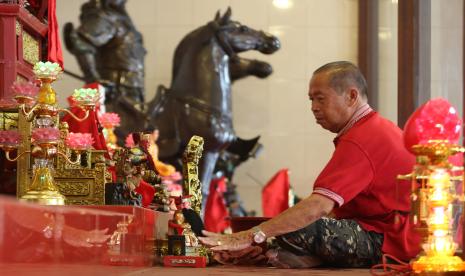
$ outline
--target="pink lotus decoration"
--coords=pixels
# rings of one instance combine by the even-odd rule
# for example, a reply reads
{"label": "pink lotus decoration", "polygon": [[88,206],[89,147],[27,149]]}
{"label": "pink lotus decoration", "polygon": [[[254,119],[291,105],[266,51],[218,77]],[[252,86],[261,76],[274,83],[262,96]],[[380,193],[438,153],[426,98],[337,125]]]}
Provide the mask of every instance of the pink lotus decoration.
{"label": "pink lotus decoration", "polygon": [[34,142],[53,142],[58,140],[60,136],[60,131],[56,128],[50,127],[47,127],[43,128],[37,128],[33,129],[32,134],[32,138]]}
{"label": "pink lotus decoration", "polygon": [[31,82],[21,82],[17,81],[16,83],[15,81],[11,87],[11,89],[14,91],[16,96],[25,96],[33,98],[38,94],[39,88],[37,85]]}
{"label": "pink lotus decoration", "polygon": [[99,120],[103,127],[106,128],[112,128],[120,125],[120,120],[121,120],[118,114],[116,113],[106,112],[108,113],[103,113],[103,114],[99,116]]}
{"label": "pink lotus decoration", "polygon": [[132,134],[130,134],[126,137],[125,142],[125,147],[127,148],[131,148],[135,146],[135,145]]}
{"label": "pink lotus decoration", "polygon": [[419,144],[426,144],[431,140],[446,140],[452,143],[457,143],[459,139],[461,130],[462,122],[455,108],[446,100],[438,97],[427,102],[415,111],[408,120],[404,128],[404,143],[407,149],[411,150],[412,146]]}
{"label": "pink lotus decoration", "polygon": [[0,145],[8,146],[18,146],[21,141],[21,134],[16,130],[4,130],[0,131]]}
{"label": "pink lotus decoration", "polygon": [[91,148],[94,141],[92,135],[89,133],[72,133],[72,132],[67,135],[65,143],[66,143],[66,146],[72,149],[79,150],[86,150]]}

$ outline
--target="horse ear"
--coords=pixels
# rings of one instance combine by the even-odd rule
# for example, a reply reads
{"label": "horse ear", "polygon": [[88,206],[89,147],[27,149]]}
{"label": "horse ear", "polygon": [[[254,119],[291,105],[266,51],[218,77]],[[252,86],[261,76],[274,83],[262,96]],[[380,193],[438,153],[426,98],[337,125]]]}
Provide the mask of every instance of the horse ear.
{"label": "horse ear", "polygon": [[220,11],[218,10],[215,15],[214,21],[218,21],[220,18]]}
{"label": "horse ear", "polygon": [[220,24],[221,22],[220,26],[221,25],[227,24],[230,20],[230,18],[232,14],[231,6],[230,8],[229,6],[227,10],[221,19]]}

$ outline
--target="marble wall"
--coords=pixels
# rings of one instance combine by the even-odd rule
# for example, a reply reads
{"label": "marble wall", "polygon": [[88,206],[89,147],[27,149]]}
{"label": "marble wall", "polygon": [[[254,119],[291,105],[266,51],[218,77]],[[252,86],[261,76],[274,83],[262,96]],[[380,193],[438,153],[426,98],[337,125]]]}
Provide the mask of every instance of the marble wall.
{"label": "marble wall", "polygon": [[397,51],[398,37],[397,33],[398,19],[398,8],[397,1],[389,0],[379,0],[378,7],[378,49],[379,53],[378,84],[378,111],[384,116],[397,124],[397,102],[398,98],[397,93],[397,76],[398,72],[397,67],[398,61]]}
{"label": "marble wall", "polygon": [[[270,32],[279,37],[282,43],[282,49],[273,55],[266,56],[256,52],[244,53],[243,57],[252,57],[270,62],[274,68],[274,73],[266,81],[251,77],[237,82],[233,86],[233,101],[234,123],[237,134],[244,138],[251,138],[261,134],[264,151],[257,159],[253,159],[239,167],[234,180],[245,203],[246,208],[255,210],[261,214],[261,186],[281,168],[289,168],[291,184],[299,196],[307,196],[311,191],[313,182],[330,157],[333,150],[332,139],[334,135],[322,129],[315,122],[310,110],[310,103],[307,96],[308,81],[313,71],[324,63],[339,60],[357,61],[357,42],[358,6],[357,0],[160,0],[130,0],[127,4],[127,9],[137,28],[143,33],[145,46],[148,52],[146,59],[146,92],[148,100],[152,97],[158,84],[169,85],[171,78],[172,57],[176,45],[185,34],[212,19],[219,8],[223,13],[229,5],[233,12],[232,18],[252,27]],[[57,9],[60,26],[67,22],[78,24],[78,10],[84,0],[59,0]],[[65,76],[55,86],[62,104],[75,87],[80,87],[82,83]],[[65,66],[68,70],[80,73],[74,58],[65,49]],[[277,8],[287,4],[288,8]]]}
{"label": "marble wall", "polygon": [[455,108],[463,115],[463,51],[464,47],[463,42],[463,26],[464,22],[463,11],[463,1],[459,0],[439,1],[441,0],[431,0],[431,98],[442,97],[450,101]]}

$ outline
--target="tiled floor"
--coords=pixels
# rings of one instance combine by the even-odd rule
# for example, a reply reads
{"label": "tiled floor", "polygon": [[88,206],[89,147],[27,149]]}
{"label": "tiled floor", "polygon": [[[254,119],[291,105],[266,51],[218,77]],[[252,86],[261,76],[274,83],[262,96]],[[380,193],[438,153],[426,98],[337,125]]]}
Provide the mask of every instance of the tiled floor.
{"label": "tiled floor", "polygon": [[111,276],[161,275],[172,276],[201,276],[208,275],[217,276],[234,275],[247,276],[251,275],[272,276],[284,275],[287,276],[313,275],[317,276],[324,275],[347,276],[370,275],[369,269],[341,269],[337,270],[319,269],[282,269],[268,268],[246,267],[233,267],[217,266],[205,268],[174,268],[152,267],[145,268],[137,267],[98,266],[60,265],[35,265],[27,264],[23,265],[17,264],[11,265],[0,265],[0,274],[3,276],[27,276],[40,276],[44,275],[51,276],[96,276],[98,275]]}

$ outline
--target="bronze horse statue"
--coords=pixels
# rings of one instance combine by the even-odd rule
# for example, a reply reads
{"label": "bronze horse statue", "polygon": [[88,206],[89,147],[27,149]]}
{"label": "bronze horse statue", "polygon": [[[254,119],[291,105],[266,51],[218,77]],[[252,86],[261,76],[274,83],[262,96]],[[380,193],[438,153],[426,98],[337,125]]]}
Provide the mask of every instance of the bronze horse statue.
{"label": "bronze horse statue", "polygon": [[[231,82],[232,78],[237,79],[258,71],[257,76],[264,77],[271,73],[271,67],[267,67],[266,63],[238,58],[237,53],[251,50],[255,50],[265,54],[271,54],[280,48],[280,42],[276,37],[261,31],[255,30],[230,19],[232,10],[229,8],[221,17],[219,11],[212,21],[186,35],[176,48],[173,62],[172,81],[169,89],[160,86],[155,97],[146,107],[149,127],[154,127],[160,129],[160,136],[157,143],[160,149],[159,156],[161,160],[172,160],[180,157],[184,147],[193,135],[198,135],[203,137],[205,141],[203,154],[200,165],[200,179],[203,185],[202,192],[205,199],[208,194],[210,181],[219,153],[227,147],[235,138],[232,120]],[[251,71],[238,70],[250,66]],[[259,66],[254,69],[252,65]]]}

